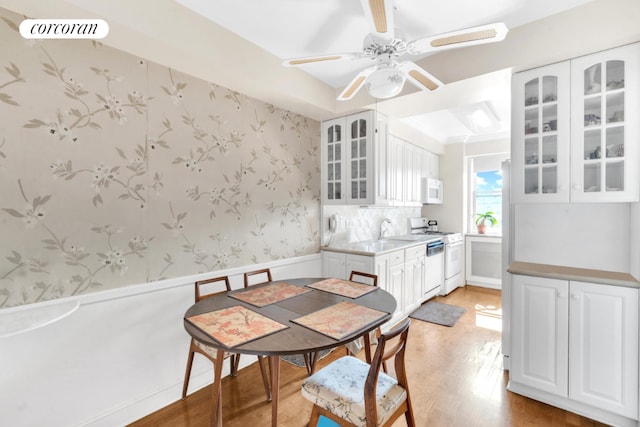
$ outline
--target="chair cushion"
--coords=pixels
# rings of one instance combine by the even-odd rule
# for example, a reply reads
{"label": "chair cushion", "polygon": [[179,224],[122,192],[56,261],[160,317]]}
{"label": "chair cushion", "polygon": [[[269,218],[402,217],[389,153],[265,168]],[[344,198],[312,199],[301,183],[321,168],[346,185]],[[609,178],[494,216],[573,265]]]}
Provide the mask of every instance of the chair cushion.
{"label": "chair cushion", "polygon": [[[217,349],[206,345],[194,339],[195,345],[201,350],[211,357],[212,359],[216,359],[217,355]],[[234,353],[232,353],[225,351],[224,356],[225,359],[231,356]]]}
{"label": "chair cushion", "polygon": [[[335,361],[306,379],[302,385],[302,395],[315,404],[358,426],[366,426],[366,421],[364,399],[364,385],[370,368],[368,364],[354,357],[346,356]],[[383,424],[406,399],[406,391],[398,385],[396,380],[380,371],[376,390],[377,410],[378,419],[377,425]]]}

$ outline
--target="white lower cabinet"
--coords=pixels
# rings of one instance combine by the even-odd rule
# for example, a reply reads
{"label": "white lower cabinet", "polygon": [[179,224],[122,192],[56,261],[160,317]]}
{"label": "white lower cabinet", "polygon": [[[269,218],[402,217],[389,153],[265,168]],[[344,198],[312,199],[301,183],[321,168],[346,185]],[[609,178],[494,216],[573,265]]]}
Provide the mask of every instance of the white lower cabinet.
{"label": "white lower cabinet", "polygon": [[360,255],[329,251],[322,251],[322,273],[323,277],[331,277],[343,279],[348,279],[350,275],[351,271],[357,271],[371,273],[373,270],[373,257]]}
{"label": "white lower cabinet", "polygon": [[638,289],[619,286],[515,275],[513,279],[511,336],[512,340],[510,380],[508,389],[613,425],[637,425],[638,415]]}

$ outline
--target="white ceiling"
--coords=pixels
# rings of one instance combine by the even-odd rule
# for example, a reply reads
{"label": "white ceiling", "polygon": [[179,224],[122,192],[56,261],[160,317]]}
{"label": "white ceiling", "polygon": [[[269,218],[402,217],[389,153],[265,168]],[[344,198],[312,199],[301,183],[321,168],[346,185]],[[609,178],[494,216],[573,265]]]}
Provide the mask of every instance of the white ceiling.
{"label": "white ceiling", "polygon": [[[359,69],[347,70],[348,63],[334,64],[327,70],[305,70],[281,66],[284,58],[358,50],[368,30],[357,0],[197,0],[198,7],[208,7],[214,21],[174,0],[0,0],[0,6],[25,16],[40,18],[99,18],[109,22],[110,31],[103,44],[317,120],[321,120],[374,108],[390,117],[390,129],[394,134],[440,153],[445,149],[438,141],[472,141],[497,135],[508,135],[511,74],[640,40],[640,0],[460,0],[429,3],[431,9],[419,0],[398,0],[396,25],[405,29],[409,38],[422,37],[467,26],[503,20],[511,30],[503,42],[448,50],[414,61],[446,84],[434,92],[424,92],[408,84],[397,97],[377,101],[363,89],[350,101],[336,101],[342,86]],[[464,126],[469,105],[489,107],[503,127],[482,133]]]}
{"label": "white ceiling", "polygon": [[[304,57],[334,53],[359,52],[369,29],[359,0],[247,0],[239,1],[217,0],[175,0],[181,4],[281,59]],[[432,7],[428,7],[423,0],[396,0],[394,21],[397,35],[400,30],[407,41],[441,33],[494,22],[502,21],[511,29],[587,3],[592,0],[462,0],[434,2]],[[509,113],[510,91],[506,88],[479,102],[404,118],[405,123],[441,142],[473,141],[508,136],[510,117]],[[370,65],[370,58],[336,62],[307,64],[300,68],[333,88],[342,89],[361,70]],[[486,127],[475,126],[467,120],[475,107],[490,111],[493,121]],[[506,81],[499,74],[498,81]]]}

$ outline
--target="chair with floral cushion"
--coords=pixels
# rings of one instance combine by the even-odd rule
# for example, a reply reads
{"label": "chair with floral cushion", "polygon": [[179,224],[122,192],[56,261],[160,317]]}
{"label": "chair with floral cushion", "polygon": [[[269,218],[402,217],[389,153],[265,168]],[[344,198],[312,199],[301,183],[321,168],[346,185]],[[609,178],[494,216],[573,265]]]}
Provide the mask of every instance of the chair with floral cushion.
{"label": "chair with floral cushion", "polygon": [[[230,284],[228,276],[223,276],[195,282],[195,303],[214,295],[229,291],[231,290]],[[191,371],[195,353],[199,353],[211,361],[214,365],[219,362],[216,359],[217,349],[208,346],[192,338],[190,345],[184,381],[183,385],[182,398],[186,398],[187,394]],[[239,364],[239,354],[225,352],[224,359],[230,358],[230,372],[231,376],[236,376]],[[261,357],[258,360],[263,375],[263,379],[267,400],[271,400],[271,391],[268,379],[264,373]],[[205,294],[203,294],[203,287],[210,286],[221,283],[224,282],[225,288],[219,291]]]}
{"label": "chair with floral cushion", "polygon": [[[412,409],[405,365],[405,352],[410,322],[409,318],[391,331],[381,335],[371,365],[351,356],[346,356],[336,360],[309,377],[302,384],[302,395],[314,404],[308,427],[316,427],[320,416],[326,417],[342,426],[362,427],[391,426],[397,418],[404,414],[408,427],[415,427],[415,421]],[[380,371],[383,361],[393,358],[397,380]],[[390,342],[394,338],[398,339]]]}

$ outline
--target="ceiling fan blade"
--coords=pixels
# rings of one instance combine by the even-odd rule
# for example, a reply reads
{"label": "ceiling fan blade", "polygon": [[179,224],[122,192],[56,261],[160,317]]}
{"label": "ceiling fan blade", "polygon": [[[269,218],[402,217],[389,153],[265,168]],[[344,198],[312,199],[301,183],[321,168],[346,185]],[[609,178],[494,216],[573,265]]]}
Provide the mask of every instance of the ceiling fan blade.
{"label": "ceiling fan blade", "polygon": [[399,68],[406,73],[407,79],[414,85],[422,90],[427,90],[432,91],[444,85],[442,82],[413,62],[408,61],[400,64]]}
{"label": "ceiling fan blade", "polygon": [[298,66],[307,64],[312,63],[332,61],[351,59],[359,59],[365,56],[367,56],[362,53],[342,53],[338,54],[333,54],[289,59],[283,61],[283,66]]}
{"label": "ceiling fan blade", "polygon": [[508,32],[508,29],[504,23],[500,22],[489,24],[450,32],[437,35],[415,40],[408,43],[407,47],[407,51],[412,54],[419,54],[461,47],[471,46],[480,44],[496,42],[503,40]]}
{"label": "ceiling fan blade", "polygon": [[361,0],[362,5],[366,18],[369,23],[371,29],[371,33],[383,39],[394,39],[394,25],[393,4],[393,0]]}
{"label": "ceiling fan blade", "polygon": [[360,90],[366,81],[367,77],[374,71],[375,71],[376,67],[370,67],[363,70],[353,78],[351,82],[344,89],[337,98],[337,100],[344,101],[348,100],[354,97],[356,93]]}

